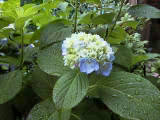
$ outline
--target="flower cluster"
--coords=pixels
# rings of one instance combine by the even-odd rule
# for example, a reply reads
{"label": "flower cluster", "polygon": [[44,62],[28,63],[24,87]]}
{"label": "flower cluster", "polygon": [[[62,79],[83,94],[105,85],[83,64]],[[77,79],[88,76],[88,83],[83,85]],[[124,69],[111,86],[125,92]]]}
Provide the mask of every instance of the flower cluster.
{"label": "flower cluster", "polygon": [[131,35],[127,35],[127,36],[124,42],[125,46],[132,49],[135,54],[145,54],[146,52],[145,51],[145,47],[144,47],[146,43],[147,45],[148,41],[141,41],[141,34],[137,33],[135,33]]}
{"label": "flower cluster", "polygon": [[123,17],[121,17],[120,21],[117,21],[117,24],[121,24],[128,21],[135,21],[134,16],[133,18],[130,14],[129,16],[129,13],[125,13]]}
{"label": "flower cluster", "polygon": [[87,74],[89,74],[93,72],[101,73],[102,75],[107,76],[109,75],[112,69],[112,62],[114,59],[114,53],[112,49],[108,43],[102,38],[98,35],[87,34],[83,32],[81,32],[77,34],[71,34],[73,35],[69,38],[65,38],[67,39],[63,41],[62,48],[62,53],[64,61],[64,65],[67,66],[68,66],[72,69],[79,67],[81,72],[83,72]]}

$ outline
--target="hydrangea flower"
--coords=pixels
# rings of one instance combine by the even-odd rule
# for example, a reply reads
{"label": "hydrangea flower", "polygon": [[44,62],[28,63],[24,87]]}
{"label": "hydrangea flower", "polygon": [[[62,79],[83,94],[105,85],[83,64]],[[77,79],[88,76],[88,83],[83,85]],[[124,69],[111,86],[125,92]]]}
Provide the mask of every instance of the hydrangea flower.
{"label": "hydrangea flower", "polygon": [[132,17],[129,13],[125,13],[125,14],[122,18],[121,16],[121,20],[117,22],[117,24],[121,24],[128,21],[135,21],[134,17]]}
{"label": "hydrangea flower", "polygon": [[135,54],[145,54],[146,53],[145,48],[144,46],[149,42],[147,41],[142,41],[141,38],[141,34],[137,33],[133,33],[135,34],[127,35],[124,41],[123,42],[127,48],[131,48]]}
{"label": "hydrangea flower", "polygon": [[93,73],[91,72],[96,72],[105,76],[109,76],[110,73],[112,69],[112,61],[115,59],[113,50],[112,49],[108,43],[102,38],[98,35],[87,34],[83,32],[81,32],[77,34],[72,34],[70,38],[66,38],[63,42],[62,47],[62,52],[64,63],[65,66],[69,66],[72,69],[79,67],[80,71],[85,73],[88,74]]}

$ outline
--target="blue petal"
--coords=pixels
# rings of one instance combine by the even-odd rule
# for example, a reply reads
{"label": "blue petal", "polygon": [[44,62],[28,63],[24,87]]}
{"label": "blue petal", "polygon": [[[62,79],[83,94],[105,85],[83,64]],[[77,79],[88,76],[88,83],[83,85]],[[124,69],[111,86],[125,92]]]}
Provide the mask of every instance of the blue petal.
{"label": "blue petal", "polygon": [[112,54],[111,53],[109,60],[110,62],[111,60],[111,62],[115,60],[115,56]]}
{"label": "blue petal", "polygon": [[85,73],[88,74],[93,73],[91,72],[95,71],[99,70],[99,66],[98,62],[94,59],[82,58],[80,60],[79,68],[80,66],[80,71]]}
{"label": "blue petal", "polygon": [[67,50],[64,46],[64,44],[62,44],[62,54],[63,56],[67,54]]}
{"label": "blue petal", "polygon": [[109,76],[111,72],[112,68],[112,63],[108,62],[106,62],[101,66],[100,67],[100,71],[97,72],[100,73],[105,76]]}

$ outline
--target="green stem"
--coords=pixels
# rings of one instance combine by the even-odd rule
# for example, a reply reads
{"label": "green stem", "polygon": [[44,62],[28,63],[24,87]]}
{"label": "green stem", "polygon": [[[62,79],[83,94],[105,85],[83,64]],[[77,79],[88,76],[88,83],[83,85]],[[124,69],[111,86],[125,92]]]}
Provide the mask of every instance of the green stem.
{"label": "green stem", "polygon": [[111,30],[108,34],[108,36],[106,31],[106,35],[105,40],[107,40],[107,39],[113,31],[119,18],[124,4],[125,0],[121,0],[121,4],[120,9],[116,18],[114,22],[114,24],[111,29]]}
{"label": "green stem", "polygon": [[75,15],[74,28],[74,32],[77,32],[77,23],[78,11],[78,0],[75,0],[76,6],[75,11]]}
{"label": "green stem", "polygon": [[101,8],[99,9],[101,9],[100,12],[101,16],[103,14],[103,10],[102,3],[103,5],[102,0],[100,0],[101,4],[100,5]]}
{"label": "green stem", "polygon": [[20,66],[21,70],[23,68],[24,56],[24,36],[23,27],[21,30],[21,53]]}
{"label": "green stem", "polygon": [[81,120],[81,118],[77,116],[77,115],[72,113],[71,115],[75,117],[77,120]]}

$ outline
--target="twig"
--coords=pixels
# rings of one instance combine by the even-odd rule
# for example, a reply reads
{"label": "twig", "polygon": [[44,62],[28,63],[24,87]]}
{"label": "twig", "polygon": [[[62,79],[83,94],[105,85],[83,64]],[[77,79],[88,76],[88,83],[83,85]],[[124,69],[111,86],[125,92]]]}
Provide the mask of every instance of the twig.
{"label": "twig", "polygon": [[[120,16],[123,6],[123,5],[125,1],[126,0],[121,0],[121,4],[120,9],[116,18],[114,22],[113,28],[112,26],[110,33],[109,31],[109,34],[106,30],[106,35],[105,40],[107,40],[107,39],[113,31],[116,25],[116,23],[118,20]],[[108,34],[108,35],[107,36],[107,34]]]}
{"label": "twig", "polygon": [[20,66],[21,70],[23,68],[24,58],[24,32],[22,27],[21,32],[21,53]]}
{"label": "twig", "polygon": [[72,113],[71,115],[75,117],[77,120],[81,120],[77,115]]}
{"label": "twig", "polygon": [[77,23],[78,11],[78,0],[75,0],[76,5],[75,12],[75,17],[74,28],[74,32],[77,32]]}
{"label": "twig", "polygon": [[101,9],[100,7],[100,13],[102,16],[103,12],[103,4],[102,0],[100,0],[101,4],[100,5]]}

